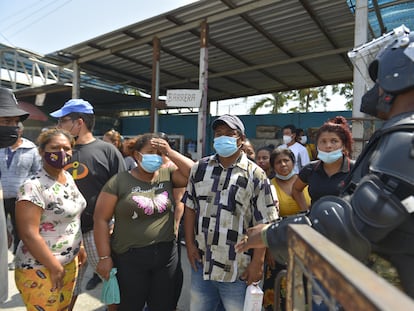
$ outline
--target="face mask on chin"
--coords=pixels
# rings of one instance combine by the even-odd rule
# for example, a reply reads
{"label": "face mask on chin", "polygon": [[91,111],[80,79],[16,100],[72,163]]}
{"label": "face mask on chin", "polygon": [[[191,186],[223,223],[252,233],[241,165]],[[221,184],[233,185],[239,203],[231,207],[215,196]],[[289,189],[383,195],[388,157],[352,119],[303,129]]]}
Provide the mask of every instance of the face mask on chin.
{"label": "face mask on chin", "polygon": [[318,156],[317,156],[322,162],[327,163],[332,163],[336,161],[341,158],[342,158],[343,155],[342,148],[329,152],[325,152],[318,149]]}
{"label": "face mask on chin", "polygon": [[225,136],[222,136],[214,138],[214,142],[213,146],[219,156],[224,157],[229,157],[236,153],[237,152],[239,148],[237,145],[237,138],[235,137]]}
{"label": "face mask on chin", "polygon": [[292,168],[292,171],[287,175],[286,176],[278,174],[279,173],[275,173],[276,178],[283,180],[286,180],[284,181],[291,179],[295,174],[294,170]]}

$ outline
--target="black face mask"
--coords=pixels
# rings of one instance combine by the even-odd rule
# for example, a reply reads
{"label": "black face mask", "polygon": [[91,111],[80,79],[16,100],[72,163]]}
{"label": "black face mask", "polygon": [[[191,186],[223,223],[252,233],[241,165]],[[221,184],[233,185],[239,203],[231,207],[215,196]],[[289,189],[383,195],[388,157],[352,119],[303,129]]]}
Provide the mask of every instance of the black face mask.
{"label": "black face mask", "polygon": [[390,109],[394,99],[394,95],[384,92],[384,94],[380,96],[379,93],[379,85],[375,84],[373,88],[372,88],[362,97],[360,111],[368,114],[372,116],[377,117],[379,112],[388,113]]}
{"label": "black face mask", "polygon": [[375,84],[373,88],[372,88],[362,96],[360,110],[362,112],[370,115],[376,117],[377,115],[377,107],[379,99],[379,88],[378,84]]}
{"label": "black face mask", "polygon": [[17,141],[18,137],[18,129],[20,129],[16,126],[0,126],[0,148],[3,148],[8,147],[12,145]]}

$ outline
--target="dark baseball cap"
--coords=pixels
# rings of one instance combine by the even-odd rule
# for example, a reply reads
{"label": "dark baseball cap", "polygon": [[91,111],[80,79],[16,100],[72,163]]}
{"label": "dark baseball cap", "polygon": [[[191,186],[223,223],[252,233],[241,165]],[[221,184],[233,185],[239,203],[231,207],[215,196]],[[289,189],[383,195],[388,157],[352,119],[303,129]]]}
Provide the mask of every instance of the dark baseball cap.
{"label": "dark baseball cap", "polygon": [[62,108],[58,110],[51,113],[49,114],[55,118],[59,118],[67,115],[71,113],[79,113],[90,114],[94,114],[93,106],[87,101],[86,101],[82,99],[72,99],[68,101],[67,101]]}
{"label": "dark baseball cap", "polygon": [[212,125],[212,129],[215,130],[218,125],[223,123],[230,127],[231,129],[238,130],[244,135],[245,133],[245,129],[244,125],[240,119],[236,116],[227,114],[225,114],[213,121]]}

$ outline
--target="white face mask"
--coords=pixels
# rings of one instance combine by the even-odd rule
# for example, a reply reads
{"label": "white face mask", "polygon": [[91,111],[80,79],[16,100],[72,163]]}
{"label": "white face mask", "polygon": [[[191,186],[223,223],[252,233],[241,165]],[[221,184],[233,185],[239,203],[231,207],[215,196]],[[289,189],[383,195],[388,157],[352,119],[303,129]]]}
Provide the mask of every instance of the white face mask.
{"label": "white face mask", "polygon": [[288,144],[292,141],[292,137],[289,135],[283,135],[283,140],[284,144]]}
{"label": "white face mask", "polygon": [[301,144],[306,144],[307,142],[307,136],[301,136],[300,141]]}

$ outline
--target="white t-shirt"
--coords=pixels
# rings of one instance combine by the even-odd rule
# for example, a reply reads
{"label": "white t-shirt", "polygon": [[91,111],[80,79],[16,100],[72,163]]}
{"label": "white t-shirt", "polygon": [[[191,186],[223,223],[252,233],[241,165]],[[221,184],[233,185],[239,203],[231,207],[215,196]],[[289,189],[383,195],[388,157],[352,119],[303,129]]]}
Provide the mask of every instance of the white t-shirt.
{"label": "white t-shirt", "polygon": [[297,142],[289,146],[285,145],[287,144],[283,144],[277,147],[286,148],[288,148],[294,153],[295,157],[295,163],[294,170],[297,175],[301,169],[307,164],[310,162],[309,155],[306,148],[304,146]]}

